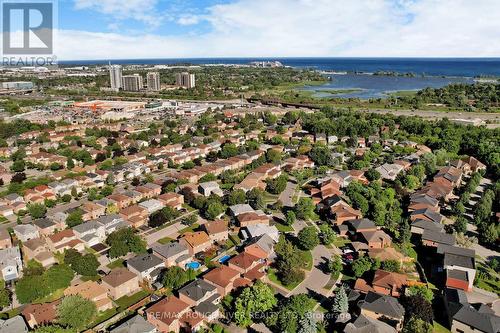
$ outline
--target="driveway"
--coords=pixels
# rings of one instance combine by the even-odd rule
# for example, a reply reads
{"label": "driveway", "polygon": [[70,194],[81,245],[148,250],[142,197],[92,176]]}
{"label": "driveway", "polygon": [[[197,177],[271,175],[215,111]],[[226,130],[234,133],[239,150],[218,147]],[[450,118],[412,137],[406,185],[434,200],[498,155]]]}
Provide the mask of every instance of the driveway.
{"label": "driveway", "polygon": [[331,257],[332,253],[329,249],[322,245],[318,245],[312,252],[313,262],[313,267],[311,271],[307,273],[305,280],[297,287],[289,293],[289,296],[304,293],[308,294],[311,292],[323,295],[325,294],[325,289],[322,288],[330,281],[331,275],[322,271],[321,267],[325,262],[325,261]]}
{"label": "driveway", "polygon": [[280,194],[278,200],[280,200],[284,207],[294,207],[293,198],[294,195],[298,184],[288,181],[285,190]]}

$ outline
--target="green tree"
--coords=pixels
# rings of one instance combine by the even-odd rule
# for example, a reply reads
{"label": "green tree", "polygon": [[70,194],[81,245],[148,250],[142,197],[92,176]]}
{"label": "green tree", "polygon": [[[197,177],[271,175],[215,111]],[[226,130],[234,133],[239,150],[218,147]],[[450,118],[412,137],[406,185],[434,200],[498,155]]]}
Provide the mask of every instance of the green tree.
{"label": "green tree", "polygon": [[325,146],[316,146],[312,148],[312,149],[309,153],[309,157],[314,161],[316,165],[321,166],[334,166],[335,162],[332,156],[330,149]]}
{"label": "green tree", "polygon": [[252,314],[265,312],[276,306],[277,300],[274,294],[274,290],[268,285],[258,281],[256,284],[250,287],[246,287],[236,299],[234,303],[234,316],[236,324],[242,327],[246,327],[252,325]]}
{"label": "green tree", "polygon": [[23,172],[25,169],[25,164],[24,160],[20,159],[13,162],[10,168],[12,172]]}
{"label": "green tree", "polygon": [[410,286],[407,291],[407,295],[411,296],[418,295],[422,296],[424,299],[430,303],[432,303],[432,301],[434,297],[433,291],[431,289],[424,285],[416,285],[414,286]]}
{"label": "green tree", "polygon": [[319,236],[322,244],[327,245],[329,245],[333,243],[336,239],[336,234],[330,225],[329,225],[325,223],[325,224],[320,225],[319,230],[320,228],[320,232]]}
{"label": "green tree", "polygon": [[318,332],[316,320],[315,320],[313,312],[308,312],[299,319],[299,327],[297,333],[314,333]]}
{"label": "green tree", "polygon": [[49,294],[49,291],[46,285],[46,282],[43,276],[39,275],[33,275],[29,276],[24,276],[17,281],[15,290],[16,296],[20,303],[25,304],[33,302],[34,300],[45,296]]}
{"label": "green tree", "polygon": [[213,220],[219,216],[220,215],[224,213],[225,209],[225,207],[218,201],[207,201],[209,202],[208,206],[205,211],[205,214],[208,219]]}
{"label": "green tree", "polygon": [[345,290],[343,286],[343,284],[338,290],[334,298],[333,305],[333,309],[332,307],[333,312],[338,314],[341,313],[347,313],[349,309],[348,308],[348,298]]}
{"label": "green tree", "polygon": [[314,249],[318,244],[319,246],[319,236],[317,231],[315,227],[313,226],[309,226],[301,230],[298,234],[298,240],[301,247],[305,250],[310,250]]}
{"label": "green tree", "polygon": [[328,259],[326,267],[329,274],[330,273],[334,273],[341,272],[343,267],[341,257],[338,255],[334,255],[329,259]]}
{"label": "green tree", "polygon": [[55,265],[49,268],[44,274],[48,289],[52,292],[60,289],[69,287],[74,276],[74,271],[68,266],[64,264],[58,264],[60,265]]}
{"label": "green tree", "polygon": [[75,226],[79,225],[83,223],[83,212],[81,209],[77,209],[68,214],[68,215],[66,219],[66,224],[71,228]]}
{"label": "green tree", "polygon": [[88,253],[84,255],[79,257],[71,264],[71,268],[77,273],[84,276],[93,276],[97,275],[97,269],[100,265],[97,259],[94,254]]}
{"label": "green tree", "polygon": [[37,327],[34,331],[34,333],[74,333],[74,329],[69,328],[65,328],[59,325],[52,324],[50,325],[46,325]]}
{"label": "green tree", "polygon": [[122,228],[115,231],[108,236],[106,240],[106,244],[110,245],[109,256],[112,258],[120,257],[129,253],[132,252],[137,254],[146,252],[146,243],[139,235],[135,234],[133,228]]}
{"label": "green tree", "polygon": [[177,266],[173,266],[168,268],[163,274],[162,282],[165,287],[174,290],[179,288],[188,282],[194,280],[196,276],[195,272],[191,269],[185,270]]}
{"label": "green tree", "polygon": [[409,321],[405,323],[403,328],[402,333],[432,333],[433,331],[432,325],[416,317],[412,316]]}
{"label": "green tree", "polygon": [[401,267],[399,261],[395,260],[384,260],[381,265],[382,269],[391,272],[399,272]]}
{"label": "green tree", "polygon": [[69,326],[75,329],[80,330],[84,328],[92,322],[96,315],[97,311],[95,303],[82,297],[78,295],[72,295],[64,298],[61,303],[57,308],[58,323]]}
{"label": "green tree", "polygon": [[237,190],[235,190],[231,191],[227,198],[227,204],[231,206],[234,205],[238,204],[242,204],[246,202],[246,194],[243,190],[239,189]]}
{"label": "green tree", "polygon": [[291,211],[287,211],[286,216],[286,217],[285,221],[286,225],[290,226],[294,224],[296,220],[296,216],[294,212],[290,210]]}
{"label": "green tree", "polygon": [[366,256],[363,256],[353,261],[352,266],[352,270],[356,277],[361,277],[365,272],[369,271],[372,267],[372,262],[370,258]]}
{"label": "green tree", "polygon": [[28,210],[29,213],[32,218],[35,219],[43,218],[45,215],[47,211],[46,207],[42,204],[34,203],[35,204],[30,204],[27,206]]}
{"label": "green tree", "polygon": [[9,290],[4,288],[0,289],[0,309],[10,305],[11,301],[11,294]]}
{"label": "green tree", "polygon": [[255,188],[247,192],[247,202],[255,209],[264,209],[266,208],[266,204],[264,199],[264,195],[263,191],[258,188]]}
{"label": "green tree", "polygon": [[238,149],[236,145],[231,143],[227,143],[223,145],[221,151],[221,157],[226,159],[238,155]]}
{"label": "green tree", "polygon": [[315,214],[314,213],[315,206],[311,198],[301,197],[299,201],[295,207],[295,212],[297,217],[300,219],[308,220],[313,218]]}

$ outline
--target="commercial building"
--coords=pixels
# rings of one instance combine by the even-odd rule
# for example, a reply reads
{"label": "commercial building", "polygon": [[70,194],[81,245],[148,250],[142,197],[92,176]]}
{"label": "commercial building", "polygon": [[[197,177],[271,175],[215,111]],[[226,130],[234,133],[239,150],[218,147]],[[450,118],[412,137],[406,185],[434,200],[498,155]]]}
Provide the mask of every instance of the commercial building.
{"label": "commercial building", "polygon": [[122,66],[120,65],[111,65],[110,63],[109,67],[110,75],[110,83],[111,89],[115,90],[119,90],[123,88],[122,81]]}
{"label": "commercial building", "polygon": [[150,91],[158,91],[161,89],[160,76],[159,72],[148,72],[147,75],[147,89]]}
{"label": "commercial building", "polygon": [[34,84],[32,82],[26,81],[19,81],[15,82],[3,82],[2,85],[2,89],[13,90],[30,90],[34,88]]}
{"label": "commercial building", "polygon": [[185,72],[181,73],[177,73],[176,76],[176,85],[181,87],[188,88],[194,88],[195,86],[195,76],[196,75]]}
{"label": "commercial building", "polygon": [[123,90],[128,91],[139,91],[143,89],[143,77],[138,74],[135,74],[131,75],[127,75],[122,77],[123,85]]}

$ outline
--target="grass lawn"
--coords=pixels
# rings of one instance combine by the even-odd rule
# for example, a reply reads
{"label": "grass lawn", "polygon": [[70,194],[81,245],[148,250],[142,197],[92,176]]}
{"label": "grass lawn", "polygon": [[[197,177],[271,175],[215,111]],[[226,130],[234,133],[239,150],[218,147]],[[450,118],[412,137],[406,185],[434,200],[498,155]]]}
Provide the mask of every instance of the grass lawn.
{"label": "grass lawn", "polygon": [[123,259],[118,259],[109,263],[107,266],[110,269],[112,269],[121,267],[125,267],[125,260]]}
{"label": "grass lawn", "polygon": [[98,275],[94,275],[96,276],[81,276],[81,280],[84,281],[90,281],[90,280],[94,281],[98,281],[101,277]]}
{"label": "grass lawn", "polygon": [[169,237],[165,237],[160,239],[159,238],[158,243],[163,244],[161,245],[167,244],[173,241],[173,239]]}
{"label": "grass lawn", "polygon": [[34,299],[33,303],[45,303],[54,301],[63,297],[65,288],[61,288],[46,296],[35,300]]}
{"label": "grass lawn", "polygon": [[11,310],[4,312],[0,313],[0,318],[5,320],[16,316],[20,314],[22,310],[21,307],[18,307]]}
{"label": "grass lawn", "polygon": [[347,244],[351,243],[351,241],[347,239],[341,237],[337,237],[335,241],[331,244],[339,248],[345,246]]}
{"label": "grass lawn", "polygon": [[283,233],[289,232],[293,232],[294,230],[292,226],[285,225],[280,223],[275,223],[274,225],[278,230],[279,231]]}
{"label": "grass lawn", "polygon": [[93,323],[88,326],[90,327],[94,327],[99,324],[105,321],[114,316],[117,312],[117,308],[112,308],[107,310],[106,310],[98,314],[96,318]]}
{"label": "grass lawn", "polygon": [[138,302],[150,294],[146,290],[142,290],[130,296],[124,296],[120,298],[115,301],[118,306],[119,306],[118,311],[119,312],[123,311],[132,305]]}
{"label": "grass lawn", "polygon": [[199,224],[195,223],[192,225],[184,228],[179,231],[179,234],[182,235],[185,233],[190,232],[192,232],[199,227]]}
{"label": "grass lawn", "polygon": [[448,333],[451,331],[449,330],[443,326],[436,322],[434,322],[433,328],[433,332],[436,333]]}
{"label": "grass lawn", "polygon": [[272,268],[269,268],[268,271],[267,275],[270,281],[288,290],[292,290],[299,285],[302,281],[299,282],[291,285],[284,285],[278,278],[276,274],[276,270]]}
{"label": "grass lawn", "polygon": [[498,278],[497,272],[492,269],[488,266],[478,262],[478,268],[476,277],[474,283],[477,287],[491,292],[499,294],[500,286],[500,278]]}
{"label": "grass lawn", "polygon": [[304,268],[308,270],[311,270],[313,265],[312,251],[302,251],[302,255],[305,261],[305,265]]}
{"label": "grass lawn", "polygon": [[239,238],[238,234],[234,233],[236,234],[229,234],[229,240],[231,240],[234,245],[239,245],[241,243],[241,239]]}

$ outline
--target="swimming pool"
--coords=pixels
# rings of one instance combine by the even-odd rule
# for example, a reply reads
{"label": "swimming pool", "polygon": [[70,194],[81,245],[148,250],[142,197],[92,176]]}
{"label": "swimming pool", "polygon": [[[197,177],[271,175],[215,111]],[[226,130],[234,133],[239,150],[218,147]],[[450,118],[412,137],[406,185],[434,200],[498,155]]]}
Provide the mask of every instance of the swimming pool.
{"label": "swimming pool", "polygon": [[186,268],[188,269],[192,269],[194,270],[199,269],[200,265],[201,267],[200,263],[193,261],[194,262],[190,262],[186,264]]}
{"label": "swimming pool", "polygon": [[225,255],[218,260],[220,264],[221,263],[224,263],[229,260],[231,256],[229,255]]}

